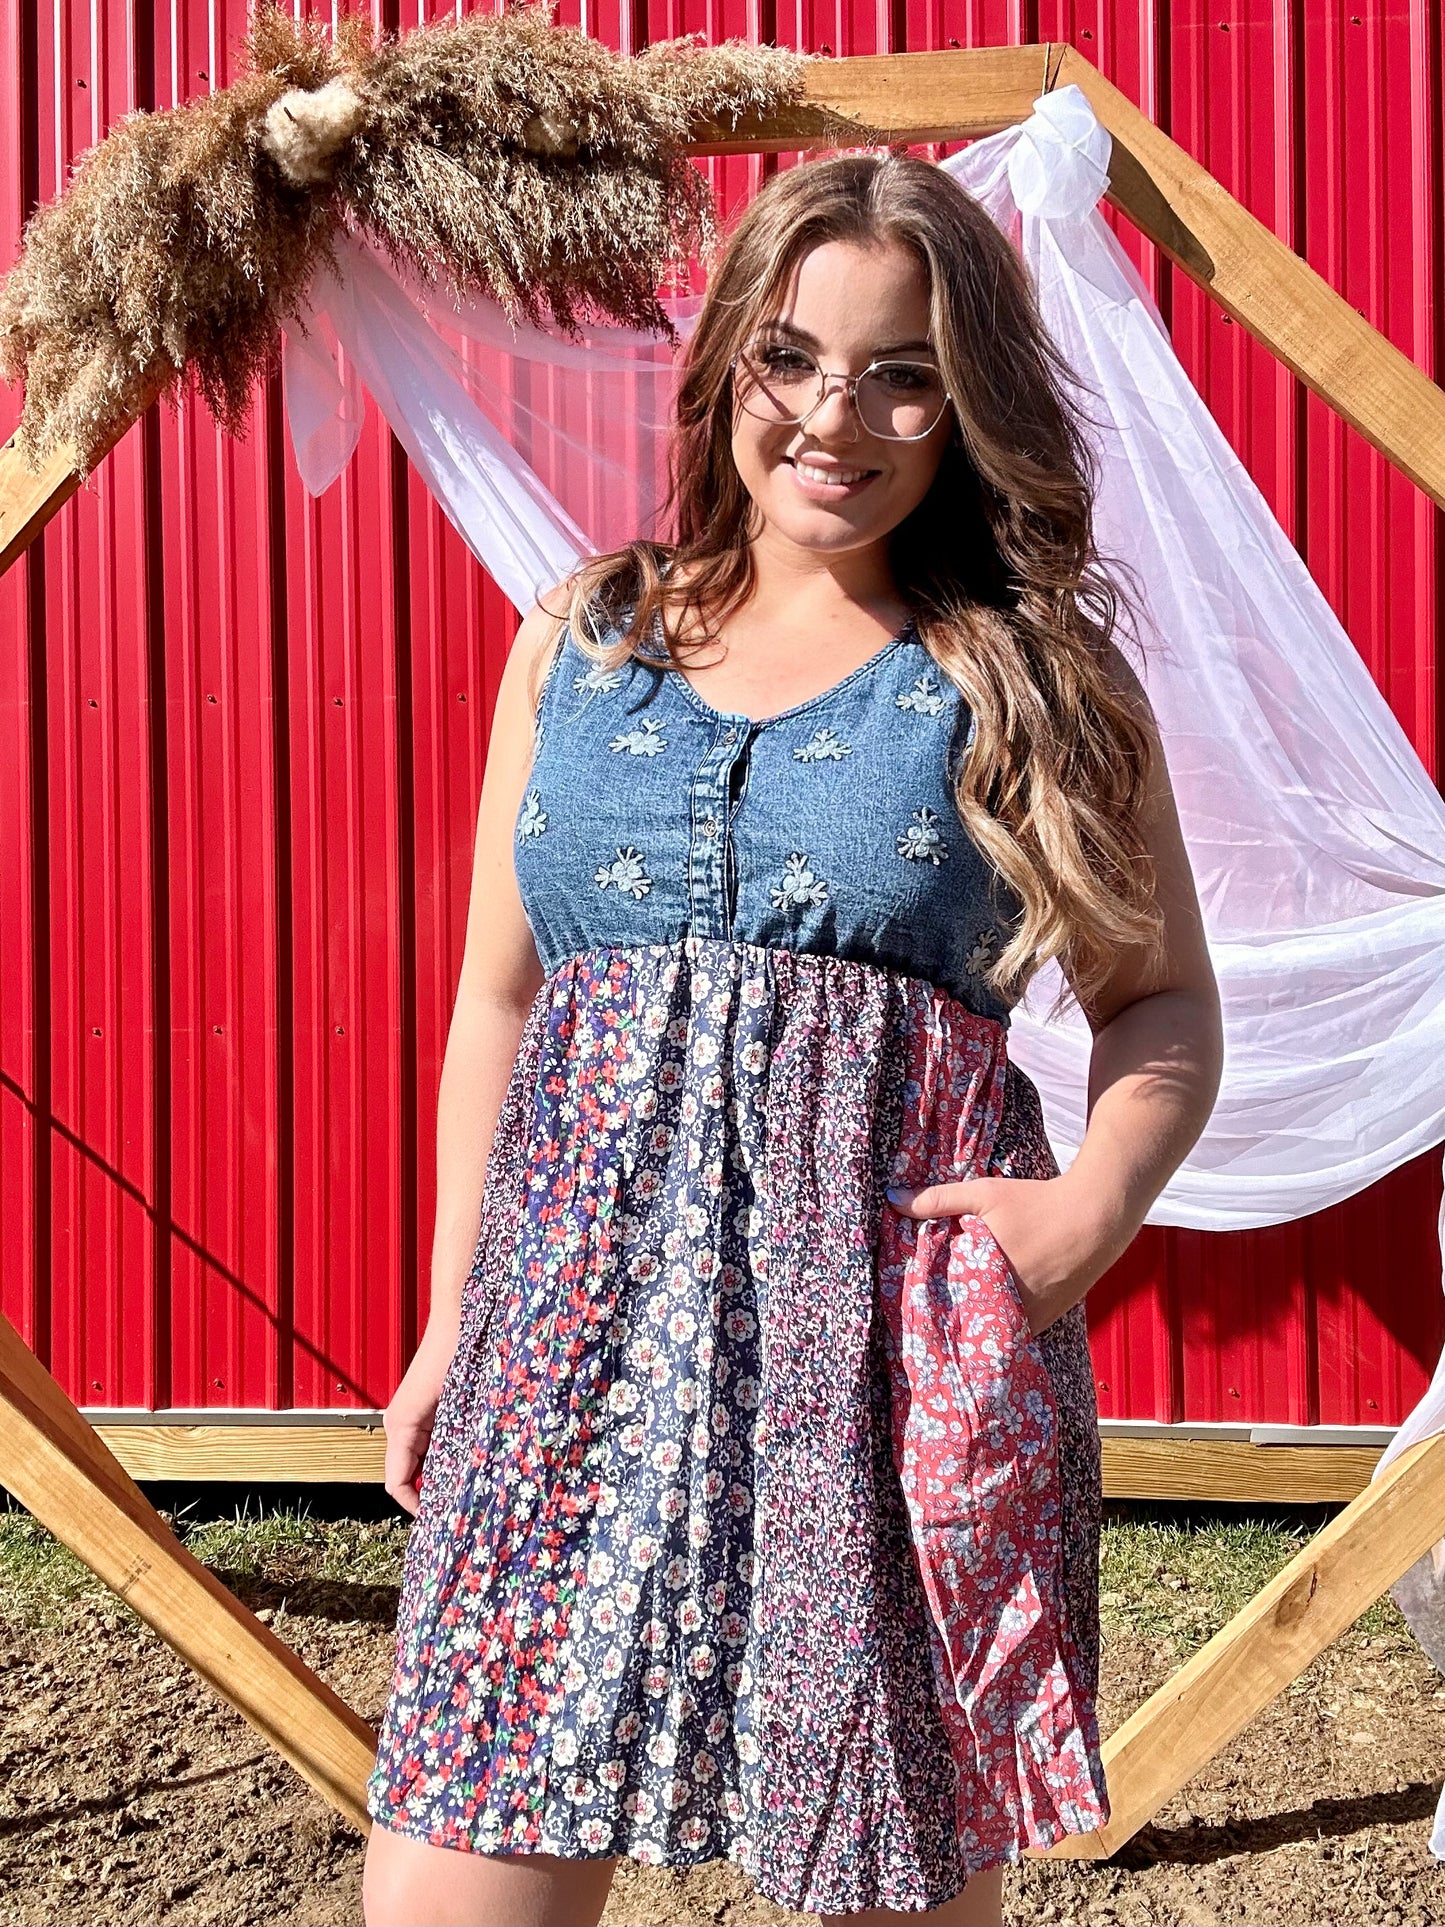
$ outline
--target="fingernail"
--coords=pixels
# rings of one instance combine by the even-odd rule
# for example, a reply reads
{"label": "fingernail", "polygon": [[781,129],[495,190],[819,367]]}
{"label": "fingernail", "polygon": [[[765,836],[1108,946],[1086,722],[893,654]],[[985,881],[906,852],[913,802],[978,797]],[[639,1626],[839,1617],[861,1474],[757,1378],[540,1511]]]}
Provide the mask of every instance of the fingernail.
{"label": "fingernail", "polygon": [[886,1191],[886,1195],[890,1203],[896,1206],[906,1205],[908,1198],[908,1191],[902,1187],[889,1185]]}

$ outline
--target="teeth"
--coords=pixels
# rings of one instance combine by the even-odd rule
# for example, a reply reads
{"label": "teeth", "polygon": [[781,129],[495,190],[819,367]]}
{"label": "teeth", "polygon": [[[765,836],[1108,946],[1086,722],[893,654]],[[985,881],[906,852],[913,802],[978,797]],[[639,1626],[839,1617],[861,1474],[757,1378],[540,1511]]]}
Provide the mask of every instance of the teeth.
{"label": "teeth", "polygon": [[850,470],[817,467],[799,459],[794,462],[796,471],[805,479],[822,484],[848,484],[865,478],[871,472],[866,470]]}

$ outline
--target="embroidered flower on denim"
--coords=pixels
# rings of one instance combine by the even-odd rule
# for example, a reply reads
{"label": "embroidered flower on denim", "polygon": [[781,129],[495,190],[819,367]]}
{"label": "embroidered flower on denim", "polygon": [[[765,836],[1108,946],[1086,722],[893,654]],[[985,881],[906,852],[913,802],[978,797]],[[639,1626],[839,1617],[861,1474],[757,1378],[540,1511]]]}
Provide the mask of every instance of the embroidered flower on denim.
{"label": "embroidered flower on denim", "polygon": [[948,857],[948,849],[938,825],[940,820],[937,812],[925,806],[912,811],[912,820],[907,828],[896,840],[897,854],[906,859],[928,862],[937,867]]}
{"label": "embroidered flower on denim", "polygon": [[526,792],[523,808],[518,820],[516,834],[518,842],[543,834],[547,825],[547,816],[540,806],[540,792],[534,788]]}
{"label": "embroidered flower on denim", "polygon": [[994,962],[997,948],[997,930],[990,926],[978,934],[965,960],[965,969],[970,976],[982,976]]}
{"label": "embroidered flower on denim", "polygon": [[653,880],[646,874],[644,856],[632,846],[617,847],[617,857],[613,863],[601,866],[596,870],[594,880],[600,888],[615,886],[620,896],[626,894],[640,900],[651,890]]}
{"label": "embroidered flower on denim", "polygon": [[945,698],[939,684],[931,672],[925,671],[915,682],[911,691],[896,698],[896,706],[901,709],[929,715],[938,715],[945,708]]}
{"label": "embroidered flower on denim", "polygon": [[623,675],[620,669],[608,669],[600,664],[595,664],[573,680],[574,690],[590,694],[613,691],[622,685]]}
{"label": "embroidered flower on denim", "polygon": [[781,881],[771,889],[771,900],[776,909],[822,904],[829,895],[828,883],[816,876],[811,867],[811,860],[806,853],[792,852],[786,860]]}
{"label": "embroidered flower on denim", "polygon": [[608,746],[613,753],[625,751],[635,756],[651,757],[662,753],[667,747],[666,739],[661,733],[663,726],[662,720],[655,718],[647,718],[634,728],[613,738]]}
{"label": "embroidered flower on denim", "polygon": [[825,760],[840,760],[852,753],[852,746],[840,739],[832,728],[824,726],[818,728],[808,742],[794,749],[793,754],[796,761],[813,762]]}

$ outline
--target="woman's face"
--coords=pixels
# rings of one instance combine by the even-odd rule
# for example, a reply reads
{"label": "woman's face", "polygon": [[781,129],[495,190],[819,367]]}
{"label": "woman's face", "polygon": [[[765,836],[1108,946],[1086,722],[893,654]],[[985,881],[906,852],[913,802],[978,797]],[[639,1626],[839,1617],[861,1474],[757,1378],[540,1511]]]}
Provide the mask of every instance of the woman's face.
{"label": "woman's face", "polygon": [[[925,497],[937,471],[954,422],[951,406],[923,440],[904,441],[870,432],[840,381],[827,382],[824,400],[802,425],[765,420],[741,407],[738,396],[749,380],[741,368],[735,373],[732,448],[736,467],[762,521],[762,537],[830,557],[881,543]],[[764,351],[776,367],[788,368],[787,347],[805,349],[828,375],[857,375],[881,358],[923,364],[937,375],[937,360],[930,343],[929,289],[925,270],[913,254],[896,241],[867,243],[831,242],[818,245],[800,259],[776,316],[759,326],[747,348]],[[886,379],[901,394],[914,380],[902,371]]]}

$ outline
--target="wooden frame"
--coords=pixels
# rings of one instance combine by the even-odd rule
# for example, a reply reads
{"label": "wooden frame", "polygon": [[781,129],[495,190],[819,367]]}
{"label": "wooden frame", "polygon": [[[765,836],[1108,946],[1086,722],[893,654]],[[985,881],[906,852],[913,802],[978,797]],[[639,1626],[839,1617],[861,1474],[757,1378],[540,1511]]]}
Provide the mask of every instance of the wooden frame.
{"label": "wooden frame", "polygon": [[[1078,84],[1113,139],[1108,198],[1176,264],[1436,503],[1445,507],[1445,394],[1071,47],[1055,44],[821,61],[809,70],[805,103],[733,129],[706,128],[693,144],[698,153],[802,150],[839,144],[821,109],[855,120],[861,145],[926,143],[985,135],[1027,118],[1038,95],[1059,84]],[[108,1448],[3,1318],[0,1325],[0,1480],[266,1736],[342,1814],[365,1831],[364,1786],[375,1746],[371,1731],[183,1550]],[[1103,1749],[1114,1814],[1102,1833],[1063,1842],[1053,1857],[1098,1857],[1114,1850],[1445,1532],[1445,1435],[1404,1453],[1112,1737]],[[67,450],[33,474],[10,443],[0,453],[0,572],[12,564],[80,484]]]}
{"label": "wooden frame", "polygon": [[[256,1419],[157,1415],[118,1421],[91,1414],[93,1429],[132,1479],[207,1483],[382,1484],[385,1438],[377,1417],[288,1423],[285,1413]],[[1248,1439],[1177,1436],[1165,1431],[1143,1438],[1106,1431],[1101,1441],[1103,1492],[1106,1499],[1317,1504],[1350,1502],[1367,1487],[1380,1455],[1380,1446],[1309,1443],[1257,1444]]]}

